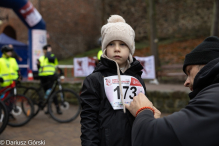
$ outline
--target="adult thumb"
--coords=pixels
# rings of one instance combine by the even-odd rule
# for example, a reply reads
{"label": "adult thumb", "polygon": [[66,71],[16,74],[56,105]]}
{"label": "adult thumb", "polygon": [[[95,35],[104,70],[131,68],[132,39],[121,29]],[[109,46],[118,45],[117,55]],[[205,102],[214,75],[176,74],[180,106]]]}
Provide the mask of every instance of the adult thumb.
{"label": "adult thumb", "polygon": [[129,110],[130,106],[129,104],[125,104],[125,108]]}

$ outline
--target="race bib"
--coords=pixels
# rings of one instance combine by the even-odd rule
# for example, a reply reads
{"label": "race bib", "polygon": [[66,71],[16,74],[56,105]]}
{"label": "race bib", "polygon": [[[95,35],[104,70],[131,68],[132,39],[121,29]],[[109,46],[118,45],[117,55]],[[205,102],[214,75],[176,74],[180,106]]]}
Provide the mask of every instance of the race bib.
{"label": "race bib", "polygon": [[[104,86],[106,95],[108,99],[114,110],[123,109],[123,106],[120,93],[119,80],[117,75],[114,76],[104,77]],[[124,103],[126,104],[130,104],[131,101],[133,101],[133,97],[138,95],[140,92],[144,94],[145,94],[144,88],[143,87],[139,80],[134,77],[125,75],[121,75],[121,82],[123,95]]]}

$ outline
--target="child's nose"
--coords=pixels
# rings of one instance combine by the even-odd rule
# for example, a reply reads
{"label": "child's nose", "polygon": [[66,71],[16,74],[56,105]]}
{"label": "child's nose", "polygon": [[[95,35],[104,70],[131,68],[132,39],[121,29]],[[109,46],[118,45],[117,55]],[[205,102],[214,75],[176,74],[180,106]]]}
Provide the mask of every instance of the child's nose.
{"label": "child's nose", "polygon": [[120,49],[119,45],[115,45],[115,51],[120,51]]}

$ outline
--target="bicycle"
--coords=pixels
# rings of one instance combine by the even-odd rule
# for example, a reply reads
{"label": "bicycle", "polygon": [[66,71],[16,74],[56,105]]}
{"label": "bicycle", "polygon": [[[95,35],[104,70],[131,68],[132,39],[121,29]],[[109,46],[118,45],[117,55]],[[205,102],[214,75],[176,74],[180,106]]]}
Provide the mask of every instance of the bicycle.
{"label": "bicycle", "polygon": [[8,125],[12,126],[13,127],[17,127],[22,126],[28,123],[31,119],[33,115],[34,109],[32,101],[27,97],[24,95],[17,94],[16,82],[14,80],[11,85],[8,86],[1,89],[0,92],[1,99],[5,105],[8,113],[9,114],[9,118]]}
{"label": "bicycle", "polygon": [[[61,123],[65,123],[70,122],[77,118],[80,113],[80,110],[81,108],[78,94],[73,91],[74,90],[68,89],[63,89],[59,77],[57,77],[55,81],[47,98],[45,100],[45,94],[43,95],[41,91],[44,89],[42,88],[46,85],[39,84],[41,85],[37,88],[33,87],[22,87],[20,88],[25,88],[23,94],[30,98],[32,101],[33,102],[35,111],[34,112],[33,117],[37,115],[41,109],[43,111],[46,106],[50,116],[56,121]],[[59,106],[62,112],[62,114],[59,114],[55,112],[57,106]],[[58,101],[58,105],[56,105],[54,104],[54,100],[56,100]],[[58,91],[57,89],[58,86]]]}
{"label": "bicycle", "polygon": [[0,100],[0,134],[3,132],[6,127],[8,123],[8,119],[9,115],[8,114],[7,109],[4,103]]}

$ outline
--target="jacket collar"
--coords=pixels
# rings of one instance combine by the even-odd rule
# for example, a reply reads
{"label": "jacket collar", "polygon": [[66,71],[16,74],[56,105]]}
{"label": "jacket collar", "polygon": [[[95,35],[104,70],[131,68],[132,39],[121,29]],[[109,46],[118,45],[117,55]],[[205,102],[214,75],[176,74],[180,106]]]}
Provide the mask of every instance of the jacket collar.
{"label": "jacket collar", "polygon": [[[101,61],[97,66],[94,71],[95,72],[103,70],[116,71],[117,69],[115,62],[108,59],[104,58],[101,57]],[[125,71],[125,75],[127,72],[127,74],[131,74],[132,75],[137,74],[141,75],[142,73],[142,71],[141,71],[143,68],[139,61],[137,60],[133,57],[133,62],[131,64],[130,68],[129,68]]]}
{"label": "jacket collar", "polygon": [[197,74],[194,80],[193,88],[193,92],[189,93],[189,95],[190,99],[194,98],[201,90],[210,85],[215,83],[219,83],[219,58],[217,58],[211,61],[202,68]]}

